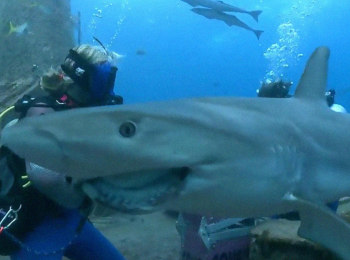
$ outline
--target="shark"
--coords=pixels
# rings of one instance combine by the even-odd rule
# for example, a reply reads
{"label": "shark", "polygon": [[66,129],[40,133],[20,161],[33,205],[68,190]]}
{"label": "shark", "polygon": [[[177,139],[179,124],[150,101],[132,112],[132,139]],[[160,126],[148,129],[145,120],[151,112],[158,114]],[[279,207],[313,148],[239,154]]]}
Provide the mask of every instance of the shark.
{"label": "shark", "polygon": [[228,14],[218,11],[212,9],[202,8],[194,8],[190,10],[195,13],[203,16],[209,19],[214,19],[225,22],[227,25],[232,26],[237,26],[253,32],[259,40],[260,36],[263,32],[262,30],[257,30],[253,29],[233,15]]}
{"label": "shark", "polygon": [[219,217],[264,217],[296,210],[300,212],[301,222],[298,234],[331,250],[343,259],[350,260],[350,225],[324,205],[350,194],[350,132],[350,115],[335,112],[328,108],[324,95],[327,83],[328,63],[330,52],[327,47],[322,46],[317,48],[309,58],[293,97],[287,99],[246,97],[215,97],[182,99],[90,108],[83,108],[48,114],[38,117],[25,118],[12,126],[6,127],[1,134],[1,144],[8,147],[20,156],[35,164],[71,176],[77,188],[81,189],[93,199],[117,210],[141,213],[157,210],[168,209]]}
{"label": "shark", "polygon": [[193,7],[201,6],[207,8],[221,12],[234,12],[247,14],[252,16],[253,19],[258,22],[258,19],[259,15],[263,12],[260,10],[252,11],[248,11],[231,5],[227,4],[222,1],[204,0],[182,0],[182,1],[187,3]]}

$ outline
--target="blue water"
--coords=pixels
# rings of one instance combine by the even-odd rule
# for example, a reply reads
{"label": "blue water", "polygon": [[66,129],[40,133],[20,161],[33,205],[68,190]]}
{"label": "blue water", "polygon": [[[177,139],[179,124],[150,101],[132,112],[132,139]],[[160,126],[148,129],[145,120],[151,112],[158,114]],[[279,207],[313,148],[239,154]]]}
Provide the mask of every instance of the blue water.
{"label": "blue water", "polygon": [[[348,29],[348,12],[350,5],[349,1],[313,0],[249,0],[243,1],[227,0],[223,2],[248,10],[262,10],[258,24],[248,14],[237,14],[238,18],[254,29],[265,30],[258,41],[252,32],[234,26],[230,27],[221,21],[211,20],[190,11],[191,6],[180,0],[112,0],[108,1],[86,0],[72,0],[72,11],[74,15],[80,10],[82,21],[82,43],[94,43],[92,37],[94,36],[101,40],[109,49],[126,56],[118,65],[119,69],[115,87],[116,93],[123,95],[126,103],[171,99],[183,97],[216,96],[255,96],[261,82],[267,79],[274,80],[281,77],[294,82],[292,93],[298,82],[308,57],[317,46],[325,45],[331,48],[328,85],[336,90],[336,101],[350,110],[350,72],[350,49],[346,43],[350,40]],[[135,55],[138,50],[146,51],[146,55]]]}

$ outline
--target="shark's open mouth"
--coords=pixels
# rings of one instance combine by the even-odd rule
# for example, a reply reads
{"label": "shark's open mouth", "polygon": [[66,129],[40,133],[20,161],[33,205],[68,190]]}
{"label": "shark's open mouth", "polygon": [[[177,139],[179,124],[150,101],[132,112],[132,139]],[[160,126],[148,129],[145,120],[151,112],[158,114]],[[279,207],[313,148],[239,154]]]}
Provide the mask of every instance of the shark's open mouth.
{"label": "shark's open mouth", "polygon": [[131,213],[145,213],[151,211],[156,207],[171,199],[176,197],[182,189],[185,179],[189,172],[189,168],[184,167],[182,168],[178,168],[161,170],[147,171],[132,173],[116,176],[101,177],[91,180],[85,182],[82,187],[89,197],[103,204],[119,211]]}

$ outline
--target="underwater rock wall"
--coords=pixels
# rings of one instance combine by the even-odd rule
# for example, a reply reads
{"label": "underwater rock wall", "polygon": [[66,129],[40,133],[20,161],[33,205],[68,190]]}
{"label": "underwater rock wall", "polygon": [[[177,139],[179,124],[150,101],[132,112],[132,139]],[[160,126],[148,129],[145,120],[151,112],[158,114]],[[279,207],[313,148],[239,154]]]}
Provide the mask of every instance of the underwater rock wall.
{"label": "underwater rock wall", "polygon": [[[67,53],[68,49],[74,46],[73,23],[71,16],[69,0],[40,0],[34,1],[12,0],[2,0],[0,6],[0,26],[1,30],[0,45],[0,79],[11,81],[23,77],[27,77],[32,74],[33,65],[36,64],[40,70],[45,70],[52,65],[56,66],[60,64]],[[18,30],[10,32],[10,22]]]}
{"label": "underwater rock wall", "polygon": [[[2,104],[1,99],[11,94],[11,89],[7,86],[19,85],[12,82],[26,82],[37,79],[51,66],[55,67],[61,64],[67,54],[69,49],[73,47],[75,43],[74,38],[74,20],[71,14],[70,0],[38,0],[34,1],[20,0],[1,0],[0,5],[0,104]],[[26,89],[27,87],[19,86],[15,95],[20,95],[18,89]]]}

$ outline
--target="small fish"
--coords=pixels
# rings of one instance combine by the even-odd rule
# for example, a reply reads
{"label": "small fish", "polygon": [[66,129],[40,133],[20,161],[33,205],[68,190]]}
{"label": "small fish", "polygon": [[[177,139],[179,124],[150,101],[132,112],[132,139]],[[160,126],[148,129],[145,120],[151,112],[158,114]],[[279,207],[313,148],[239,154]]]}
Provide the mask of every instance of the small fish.
{"label": "small fish", "polygon": [[136,55],[141,55],[139,56],[144,55],[147,53],[145,51],[141,50],[137,50]]}
{"label": "small fish", "polygon": [[220,82],[214,82],[213,85],[214,88],[219,88],[221,86]]}
{"label": "small fish", "polygon": [[31,71],[33,72],[37,70],[38,69],[38,65],[34,64],[33,63]]}
{"label": "small fish", "polygon": [[237,26],[253,32],[259,40],[260,36],[263,32],[262,30],[257,30],[253,29],[244,23],[235,16],[211,9],[203,8],[194,8],[190,10],[194,12],[195,13],[201,15],[209,19],[214,19],[222,21],[226,23],[227,25],[232,26]]}
{"label": "small fish", "polygon": [[19,26],[14,26],[10,20],[9,25],[9,31],[7,35],[8,36],[12,34],[12,33],[16,33],[20,35],[27,31],[27,26],[28,26],[27,22],[26,22]]}

